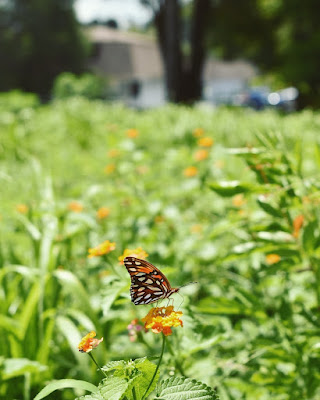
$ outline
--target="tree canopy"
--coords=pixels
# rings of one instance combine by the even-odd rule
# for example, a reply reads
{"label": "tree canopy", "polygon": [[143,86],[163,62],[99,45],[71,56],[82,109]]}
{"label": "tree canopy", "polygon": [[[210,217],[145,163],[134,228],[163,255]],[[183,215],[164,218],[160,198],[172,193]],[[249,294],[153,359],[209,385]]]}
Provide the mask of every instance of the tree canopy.
{"label": "tree canopy", "polygon": [[79,72],[83,71],[86,55],[86,44],[74,15],[72,0],[13,0],[0,3],[0,51],[1,55],[0,72],[0,90],[4,91],[15,88],[19,88],[26,91],[35,92],[45,97],[50,91],[54,78],[63,71]]}

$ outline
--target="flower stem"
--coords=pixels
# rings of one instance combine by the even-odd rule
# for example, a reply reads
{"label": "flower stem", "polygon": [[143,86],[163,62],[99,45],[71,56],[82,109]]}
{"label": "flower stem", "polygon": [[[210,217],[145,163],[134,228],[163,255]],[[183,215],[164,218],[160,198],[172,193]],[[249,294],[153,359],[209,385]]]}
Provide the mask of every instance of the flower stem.
{"label": "flower stem", "polygon": [[101,370],[100,366],[99,366],[91,353],[90,351],[89,353],[87,353],[91,358],[97,367],[103,375],[107,378],[107,377],[106,373],[102,370]]}
{"label": "flower stem", "polygon": [[144,400],[149,390],[152,385],[155,378],[159,369],[162,359],[164,351],[165,345],[165,336],[162,332],[162,339],[163,337],[161,353],[159,358],[158,363],[152,378],[145,393],[144,394],[141,400]]}
{"label": "flower stem", "polygon": [[133,400],[137,400],[135,389],[135,387],[132,388]]}

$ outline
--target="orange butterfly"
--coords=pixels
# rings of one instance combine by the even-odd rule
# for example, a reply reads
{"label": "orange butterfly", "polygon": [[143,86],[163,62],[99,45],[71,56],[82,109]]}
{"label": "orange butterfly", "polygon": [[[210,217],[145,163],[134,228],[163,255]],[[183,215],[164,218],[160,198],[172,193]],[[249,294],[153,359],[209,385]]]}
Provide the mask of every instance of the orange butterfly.
{"label": "orange butterfly", "polygon": [[136,305],[147,304],[155,302],[161,299],[168,298],[174,293],[178,292],[181,288],[172,288],[168,280],[162,272],[148,261],[132,257],[125,257],[124,263],[131,277],[131,282],[130,293],[132,302]]}

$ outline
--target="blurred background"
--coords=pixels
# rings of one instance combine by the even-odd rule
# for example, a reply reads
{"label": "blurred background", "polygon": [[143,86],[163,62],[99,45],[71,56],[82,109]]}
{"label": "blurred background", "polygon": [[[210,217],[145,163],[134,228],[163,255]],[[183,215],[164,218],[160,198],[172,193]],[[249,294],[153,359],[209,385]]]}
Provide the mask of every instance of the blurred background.
{"label": "blurred background", "polygon": [[319,106],[319,54],[320,31],[315,10],[318,3],[314,0],[302,2],[295,0],[195,0],[173,1],[157,0],[42,0],[0,0],[0,91],[17,89],[38,94],[43,102],[55,97],[67,96],[70,91],[87,91],[88,96],[122,101],[131,106],[139,108],[156,107],[168,101],[188,103],[205,102],[211,105],[224,104],[252,107],[259,110],[270,106],[290,111],[299,108]]}
{"label": "blurred background", "polygon": [[[94,352],[99,364],[150,356],[156,359],[162,349],[158,334],[144,331],[142,321],[151,306],[135,306],[130,299],[130,278],[122,262],[128,254],[142,254],[165,274],[174,288],[196,280],[198,284],[181,288],[182,300],[173,294],[175,307],[182,309],[184,326],[175,328],[163,358],[159,380],[185,376],[217,388],[221,400],[320,400],[320,112],[320,28],[317,0],[0,0],[0,400],[32,400],[49,382],[58,384],[64,379],[84,380],[98,385],[102,378],[87,355],[77,351],[81,337],[94,330],[104,341]],[[48,394],[47,399],[72,400],[87,393],[82,388],[73,386]],[[84,399],[112,398],[132,400],[136,397],[120,395],[90,396]]]}

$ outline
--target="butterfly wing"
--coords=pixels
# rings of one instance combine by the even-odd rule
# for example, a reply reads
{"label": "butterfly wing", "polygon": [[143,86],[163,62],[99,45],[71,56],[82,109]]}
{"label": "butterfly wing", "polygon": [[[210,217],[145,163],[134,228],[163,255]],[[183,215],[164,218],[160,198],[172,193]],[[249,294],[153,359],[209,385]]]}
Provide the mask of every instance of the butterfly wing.
{"label": "butterfly wing", "polygon": [[131,277],[131,284],[130,293],[132,302],[136,305],[147,304],[152,303],[156,301],[170,296],[174,292],[178,289],[172,289],[168,280],[162,272],[148,261],[132,257],[125,257],[124,263]]}

